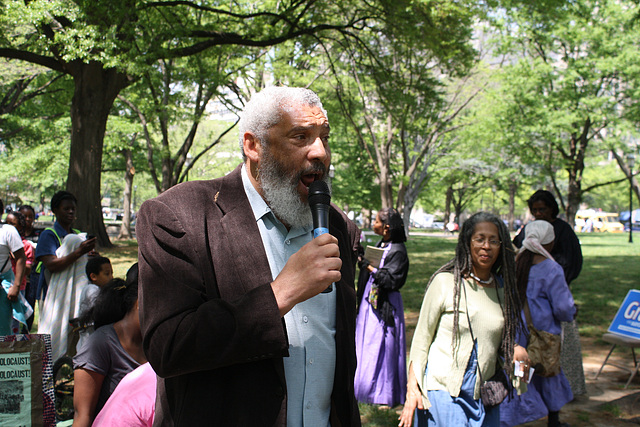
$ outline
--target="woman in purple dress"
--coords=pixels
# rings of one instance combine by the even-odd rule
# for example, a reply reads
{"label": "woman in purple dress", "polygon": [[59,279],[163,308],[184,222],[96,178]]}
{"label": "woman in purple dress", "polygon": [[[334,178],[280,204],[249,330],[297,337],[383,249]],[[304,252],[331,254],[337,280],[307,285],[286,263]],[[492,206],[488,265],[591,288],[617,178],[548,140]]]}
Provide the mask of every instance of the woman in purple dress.
{"label": "woman in purple dress", "polygon": [[363,257],[359,263],[361,269],[357,289],[359,308],[356,321],[356,343],[357,365],[355,376],[355,397],[361,402],[393,406],[404,403],[406,392],[406,353],[404,312],[402,299],[399,290],[406,282],[409,266],[409,261],[404,243],[406,239],[402,218],[395,209],[390,208],[379,211],[372,230],[383,238],[376,246],[384,251],[379,265],[376,269]]}
{"label": "woman in purple dress", "polygon": [[[569,322],[575,317],[576,308],[562,268],[550,254],[555,240],[554,228],[548,221],[536,220],[528,224],[525,230],[525,237],[516,259],[516,267],[518,288],[522,301],[526,298],[534,328],[558,335],[562,332],[561,322]],[[574,399],[570,385],[563,371],[553,377],[541,377],[534,372],[526,393],[506,400],[500,406],[501,427],[514,426],[548,416],[548,427],[567,426],[559,421],[559,411],[567,403]],[[527,347],[527,338],[519,334],[518,341],[520,345]]]}

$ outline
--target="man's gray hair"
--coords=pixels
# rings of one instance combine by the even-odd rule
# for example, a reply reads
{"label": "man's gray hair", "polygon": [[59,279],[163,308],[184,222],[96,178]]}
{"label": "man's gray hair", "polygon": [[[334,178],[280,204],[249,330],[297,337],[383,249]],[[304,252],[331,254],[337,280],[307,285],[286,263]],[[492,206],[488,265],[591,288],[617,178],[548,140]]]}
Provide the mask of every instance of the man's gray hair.
{"label": "man's gray hair", "polygon": [[323,114],[327,117],[327,112],[323,107],[319,97],[316,93],[309,89],[297,87],[275,86],[268,87],[253,95],[250,100],[245,106],[239,122],[239,141],[241,150],[244,158],[243,144],[244,134],[248,131],[258,138],[260,142],[264,144],[268,143],[267,138],[267,133],[269,129],[279,123],[282,117],[282,113],[289,108],[293,108],[299,105],[304,105],[318,107],[322,110]]}

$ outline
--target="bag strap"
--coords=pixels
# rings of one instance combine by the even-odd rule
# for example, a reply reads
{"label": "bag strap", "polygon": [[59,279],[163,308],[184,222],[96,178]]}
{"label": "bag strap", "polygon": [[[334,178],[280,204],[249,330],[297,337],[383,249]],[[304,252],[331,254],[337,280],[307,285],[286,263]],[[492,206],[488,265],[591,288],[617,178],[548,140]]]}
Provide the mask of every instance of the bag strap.
{"label": "bag strap", "polygon": [[524,310],[525,318],[527,322],[527,326],[529,327],[533,327],[533,324],[529,307],[528,302],[528,300],[525,296],[525,301],[523,309]]}
{"label": "bag strap", "polygon": [[[469,329],[472,340],[474,347],[477,343],[475,338],[473,332],[469,315],[468,310],[468,303],[466,289],[466,280],[464,279],[462,280],[462,284],[465,300],[465,311],[468,322]],[[479,367],[479,362],[476,369],[479,375],[480,379],[480,383],[483,384],[484,382],[482,376],[481,371]]]}
{"label": "bag strap", "polygon": [[[60,246],[62,245],[62,240],[56,231],[53,227],[46,227],[44,231],[48,230],[52,232],[56,237],[58,241]],[[36,266],[36,270],[35,268],[36,273],[41,273],[43,264],[42,261],[39,261]],[[80,230],[71,228],[73,234],[80,234]]]}
{"label": "bag strap", "polygon": [[2,266],[2,268],[0,268],[0,274],[2,274],[4,270],[4,269],[9,261],[9,256],[7,256],[7,258]]}

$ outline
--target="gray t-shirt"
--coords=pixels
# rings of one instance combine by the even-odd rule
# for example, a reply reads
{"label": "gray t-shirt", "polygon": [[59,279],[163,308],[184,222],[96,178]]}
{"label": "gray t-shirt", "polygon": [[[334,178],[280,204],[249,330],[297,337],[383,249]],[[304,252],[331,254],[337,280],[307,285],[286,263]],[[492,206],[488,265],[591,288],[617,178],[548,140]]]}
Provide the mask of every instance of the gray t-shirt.
{"label": "gray t-shirt", "polygon": [[100,393],[96,408],[94,414],[98,414],[118,384],[124,376],[139,366],[139,363],[128,354],[121,345],[112,323],[98,328],[94,333],[89,336],[87,341],[73,359],[74,363],[74,369],[82,368],[105,376]]}

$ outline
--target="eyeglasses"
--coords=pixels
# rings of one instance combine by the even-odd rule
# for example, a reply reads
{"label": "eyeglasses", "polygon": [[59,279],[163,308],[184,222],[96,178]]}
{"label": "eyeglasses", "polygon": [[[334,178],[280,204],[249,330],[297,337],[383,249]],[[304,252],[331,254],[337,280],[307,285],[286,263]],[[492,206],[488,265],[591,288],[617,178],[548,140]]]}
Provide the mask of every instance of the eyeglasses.
{"label": "eyeglasses", "polygon": [[488,241],[489,246],[492,247],[500,247],[501,243],[503,243],[499,240],[491,239],[486,239],[478,237],[476,238],[472,238],[471,240],[474,245],[480,247],[484,246]]}

